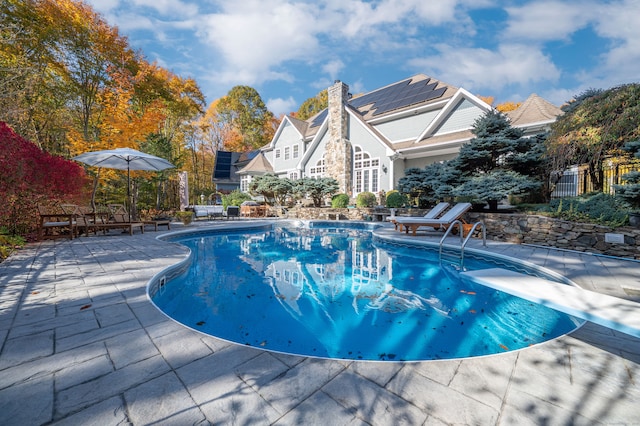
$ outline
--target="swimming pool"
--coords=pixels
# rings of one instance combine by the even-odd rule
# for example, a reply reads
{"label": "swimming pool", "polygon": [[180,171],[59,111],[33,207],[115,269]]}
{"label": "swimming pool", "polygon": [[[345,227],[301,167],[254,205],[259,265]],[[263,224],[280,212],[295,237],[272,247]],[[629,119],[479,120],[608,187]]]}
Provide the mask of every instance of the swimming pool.
{"label": "swimming pool", "polygon": [[[455,260],[440,262],[438,251],[428,247],[383,241],[375,237],[365,224],[325,222],[266,225],[251,229],[224,229],[196,231],[169,238],[191,249],[190,261],[150,286],[149,292],[153,302],[166,314],[188,327],[226,340],[267,350],[315,357],[362,360],[404,361],[448,359],[487,355],[517,350],[549,340],[572,331],[582,323],[576,318],[477,284],[460,281]],[[514,262],[470,254],[465,257],[465,270],[499,267],[540,275],[541,271],[528,269]],[[553,281],[557,277],[543,276]]]}

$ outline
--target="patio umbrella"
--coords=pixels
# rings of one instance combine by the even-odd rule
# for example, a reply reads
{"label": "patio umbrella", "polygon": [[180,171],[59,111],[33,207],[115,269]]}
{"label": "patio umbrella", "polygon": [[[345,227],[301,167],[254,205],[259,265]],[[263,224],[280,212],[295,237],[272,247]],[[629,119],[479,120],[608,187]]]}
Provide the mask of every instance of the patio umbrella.
{"label": "patio umbrella", "polygon": [[92,166],[109,168],[123,170],[127,170],[127,199],[130,204],[130,170],[159,171],[175,167],[173,164],[162,158],[133,149],[127,148],[116,148],[118,149],[88,152],[80,155],[72,159]]}

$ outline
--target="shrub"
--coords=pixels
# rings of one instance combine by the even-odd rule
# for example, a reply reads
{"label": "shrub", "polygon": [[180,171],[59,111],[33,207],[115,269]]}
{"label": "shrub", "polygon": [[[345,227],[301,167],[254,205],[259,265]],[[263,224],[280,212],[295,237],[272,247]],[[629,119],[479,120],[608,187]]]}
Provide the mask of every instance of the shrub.
{"label": "shrub", "polygon": [[622,175],[622,178],[625,183],[624,185],[613,185],[617,197],[627,203],[630,207],[636,211],[640,210],[640,172],[636,171],[632,171]]}
{"label": "shrub", "polygon": [[377,201],[375,194],[374,194],[370,192],[362,192],[357,195],[356,200],[356,206],[360,208],[363,208],[372,207],[376,205]]}
{"label": "shrub", "polygon": [[0,121],[0,200],[0,226],[6,227],[11,234],[26,235],[38,228],[37,205],[47,206],[62,203],[84,203],[89,195],[88,181],[82,167],[78,163],[44,152],[36,145],[17,134],[5,123]]}
{"label": "shrub", "polygon": [[578,197],[571,197],[559,199],[553,199],[549,204],[549,209],[552,216],[563,219],[573,221],[593,222],[604,225],[611,226],[621,226],[627,221],[628,212],[623,209],[620,202],[614,196],[603,193],[597,193],[595,194],[588,194]]}
{"label": "shrub", "polygon": [[346,194],[336,194],[336,195],[332,197],[332,203],[331,201],[332,208],[346,208],[349,204],[349,196]]}
{"label": "shrub", "polygon": [[239,206],[245,201],[253,200],[249,194],[236,190],[226,195],[222,195],[223,208],[226,209],[227,206]]}
{"label": "shrub", "polygon": [[390,208],[400,208],[404,206],[408,203],[408,199],[405,194],[403,194],[395,190],[388,192],[387,194],[386,201],[386,206]]}

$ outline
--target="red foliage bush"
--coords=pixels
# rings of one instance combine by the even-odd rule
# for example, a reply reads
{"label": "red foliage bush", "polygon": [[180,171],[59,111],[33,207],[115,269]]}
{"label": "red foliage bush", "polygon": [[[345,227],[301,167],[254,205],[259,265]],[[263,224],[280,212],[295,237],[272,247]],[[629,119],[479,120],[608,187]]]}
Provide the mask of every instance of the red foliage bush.
{"label": "red foliage bush", "polygon": [[35,230],[38,223],[37,205],[53,205],[60,202],[71,203],[81,203],[86,201],[88,180],[82,167],[76,163],[58,156],[54,156],[39,149],[36,145],[17,134],[5,123],[0,121],[0,226],[8,228],[11,233],[26,235]]}

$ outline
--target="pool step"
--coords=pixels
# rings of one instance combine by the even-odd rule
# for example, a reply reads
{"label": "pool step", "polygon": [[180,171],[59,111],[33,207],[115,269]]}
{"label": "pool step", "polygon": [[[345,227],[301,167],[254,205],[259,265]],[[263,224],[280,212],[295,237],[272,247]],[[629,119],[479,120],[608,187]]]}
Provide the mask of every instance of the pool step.
{"label": "pool step", "polygon": [[484,270],[470,271],[459,273],[462,279],[490,287],[551,308],[636,337],[640,337],[640,303],[627,300],[544,279],[500,268],[493,268]]}

